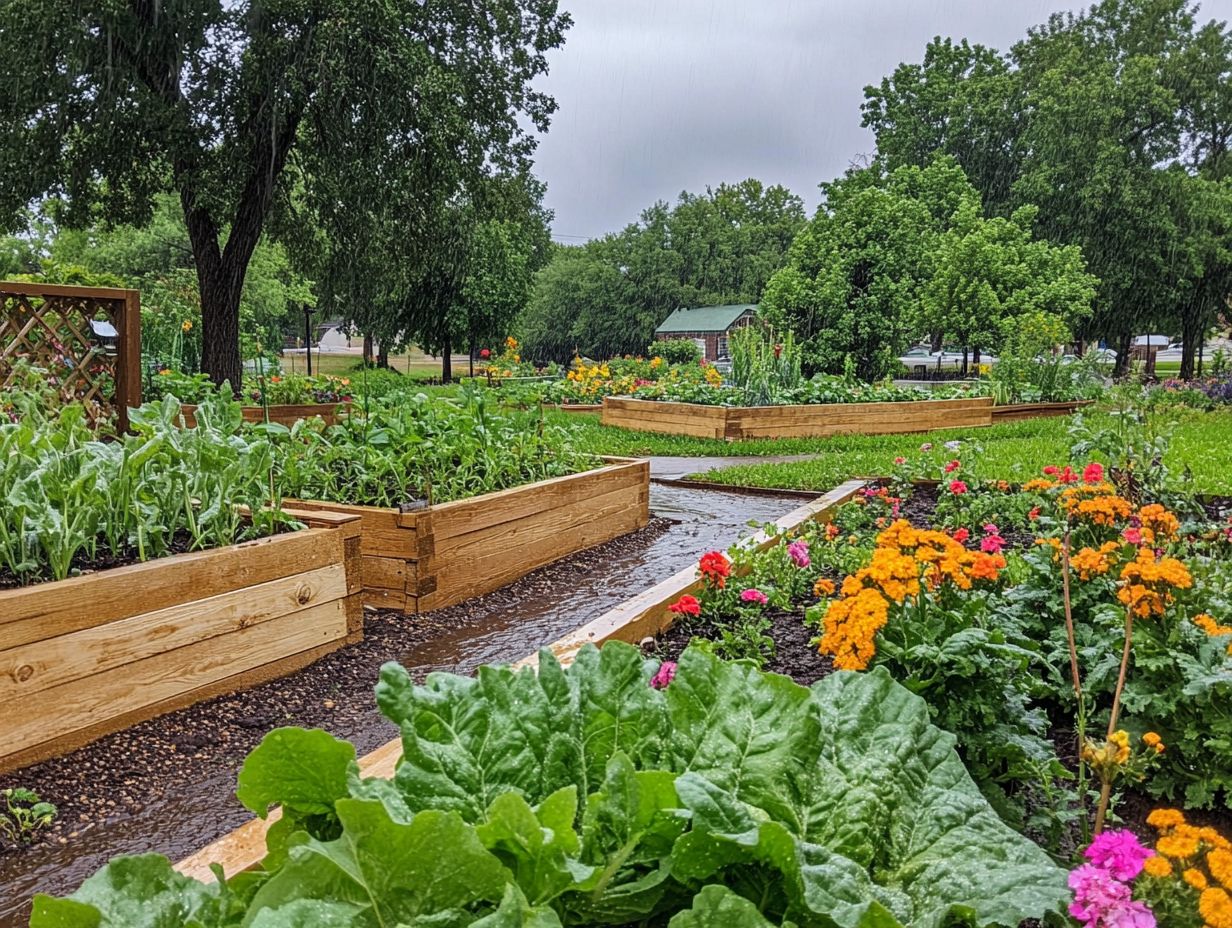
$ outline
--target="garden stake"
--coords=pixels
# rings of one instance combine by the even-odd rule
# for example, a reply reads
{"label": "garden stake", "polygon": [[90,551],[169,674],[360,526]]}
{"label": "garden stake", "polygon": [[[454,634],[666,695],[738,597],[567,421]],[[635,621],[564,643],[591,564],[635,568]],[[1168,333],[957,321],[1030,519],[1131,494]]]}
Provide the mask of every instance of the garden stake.
{"label": "garden stake", "polygon": [[[1107,738],[1110,739],[1115,731],[1119,715],[1121,699],[1127,674],[1127,668],[1132,646],[1133,614],[1132,609],[1126,609],[1125,638],[1120,668],[1111,711]],[[1097,837],[1102,832],[1107,808],[1110,797],[1112,782],[1112,777],[1105,777],[1102,787],[1094,825],[1094,833]]]}
{"label": "garden stake", "polygon": [[1072,614],[1070,564],[1070,552],[1071,536],[1067,516],[1067,526],[1060,552],[1063,584],[1063,603],[1069,651],[1073,687],[1077,701],[1076,722],[1076,732],[1078,767],[1078,788],[1079,804],[1084,841],[1089,841],[1090,836],[1086,807],[1086,765],[1082,758],[1086,737],[1086,715],[1085,702],[1082,690],[1076,647],[1076,638]]}

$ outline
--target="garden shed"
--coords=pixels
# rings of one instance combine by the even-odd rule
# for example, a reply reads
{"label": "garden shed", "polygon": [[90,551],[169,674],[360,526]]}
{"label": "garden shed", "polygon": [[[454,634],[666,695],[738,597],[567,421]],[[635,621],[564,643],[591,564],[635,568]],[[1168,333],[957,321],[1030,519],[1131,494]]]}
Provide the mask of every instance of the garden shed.
{"label": "garden shed", "polygon": [[679,307],[655,331],[656,339],[691,339],[701,347],[703,360],[714,361],[729,357],[728,338],[734,330],[750,325],[757,314],[757,304],[739,304],[735,305],[700,307]]}

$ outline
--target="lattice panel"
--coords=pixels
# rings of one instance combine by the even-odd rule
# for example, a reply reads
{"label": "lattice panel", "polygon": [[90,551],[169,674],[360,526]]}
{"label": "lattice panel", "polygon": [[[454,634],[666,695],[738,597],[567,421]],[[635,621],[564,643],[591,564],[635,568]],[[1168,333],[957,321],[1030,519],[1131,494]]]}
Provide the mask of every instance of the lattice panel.
{"label": "lattice panel", "polygon": [[24,361],[44,372],[48,382],[66,403],[81,401],[95,424],[118,422],[116,382],[119,372],[118,345],[107,349],[92,336],[90,320],[106,320],[118,330],[124,325],[125,300],[87,295],[36,294],[7,291],[0,283],[0,389],[8,390],[17,378],[16,362]]}

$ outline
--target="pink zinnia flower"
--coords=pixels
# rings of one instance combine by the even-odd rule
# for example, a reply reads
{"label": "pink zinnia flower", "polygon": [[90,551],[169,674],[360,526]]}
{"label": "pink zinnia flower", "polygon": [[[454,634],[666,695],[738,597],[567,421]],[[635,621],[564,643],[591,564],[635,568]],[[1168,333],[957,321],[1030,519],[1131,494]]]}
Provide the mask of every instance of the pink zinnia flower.
{"label": "pink zinnia flower", "polygon": [[1141,873],[1144,861],[1153,856],[1153,851],[1142,845],[1133,833],[1125,829],[1116,829],[1103,832],[1095,837],[1083,855],[1095,866],[1107,871],[1116,879],[1122,881],[1132,881]]}
{"label": "pink zinnia flower", "polygon": [[957,458],[946,463],[943,470],[948,474],[957,470],[961,467],[961,463]]}
{"label": "pink zinnia flower", "polygon": [[1097,484],[1102,482],[1104,477],[1104,469],[1102,465],[1096,462],[1091,462],[1084,468],[1083,475],[1084,482],[1091,484]]}
{"label": "pink zinnia flower", "polygon": [[960,480],[955,480],[950,483],[949,488],[950,492],[955,495],[960,495],[964,494],[968,491],[968,487],[966,483]]}
{"label": "pink zinnia flower", "polygon": [[1004,538],[998,535],[986,535],[981,541],[981,549],[984,553],[995,554],[1000,553],[1006,543]]}
{"label": "pink zinnia flower", "polygon": [[767,595],[755,588],[744,589],[740,595],[741,601],[749,603],[755,603],[759,605],[765,605],[768,601]]}
{"label": "pink zinnia flower", "polygon": [[896,465],[902,465],[906,463],[906,459],[900,456],[895,458],[893,463]]}
{"label": "pink zinnia flower", "polygon": [[800,539],[788,545],[787,551],[790,557],[797,566],[801,568],[807,568],[810,564],[809,549],[806,541]]}
{"label": "pink zinnia flower", "polygon": [[1106,870],[1087,863],[1070,873],[1069,886],[1074,892],[1075,900],[1069,907],[1069,913],[1086,928],[1156,928],[1156,920],[1150,909],[1143,903],[1133,901],[1131,888],[1128,884],[1118,881]]}
{"label": "pink zinnia flower", "polygon": [[664,661],[649,682],[650,687],[657,689],[664,689],[673,681],[677,668],[676,662],[672,661]]}
{"label": "pink zinnia flower", "polygon": [[1140,545],[1143,539],[1140,528],[1134,527],[1128,527],[1121,534],[1125,541],[1133,545]]}

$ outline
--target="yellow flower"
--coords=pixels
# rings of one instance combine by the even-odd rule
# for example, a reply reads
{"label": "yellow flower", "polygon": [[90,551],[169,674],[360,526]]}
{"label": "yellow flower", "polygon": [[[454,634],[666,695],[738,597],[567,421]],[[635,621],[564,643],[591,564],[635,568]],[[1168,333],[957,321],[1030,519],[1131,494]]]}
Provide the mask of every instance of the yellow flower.
{"label": "yellow flower", "polygon": [[186,333],[190,331],[193,327],[193,323],[189,320],[185,320],[182,324],[182,332]]}
{"label": "yellow flower", "polygon": [[1178,860],[1186,860],[1195,857],[1199,850],[1199,842],[1197,837],[1190,835],[1171,834],[1162,836],[1157,842],[1156,847],[1157,852],[1165,856]]}
{"label": "yellow flower", "polygon": [[832,596],[835,592],[836,587],[834,582],[826,578],[819,578],[814,585],[814,595],[818,597],[827,596]]}
{"label": "yellow flower", "polygon": [[1194,868],[1188,868],[1182,872],[1182,879],[1190,886],[1200,891],[1205,890],[1208,886],[1208,882],[1204,873]]}
{"label": "yellow flower", "polygon": [[1207,865],[1213,877],[1227,888],[1232,888],[1232,852],[1226,848],[1217,848],[1209,852],[1207,856]]}
{"label": "yellow flower", "polygon": [[1225,890],[1217,888],[1208,888],[1200,894],[1198,904],[1199,914],[1204,918],[1210,928],[1232,928],[1232,899]]}
{"label": "yellow flower", "polygon": [[1159,855],[1155,855],[1145,860],[1143,866],[1144,871],[1151,877],[1162,879],[1172,876],[1173,872],[1172,864],[1164,857]]}
{"label": "yellow flower", "polygon": [[1160,808],[1152,811],[1147,818],[1146,823],[1159,830],[1166,830],[1174,828],[1185,823],[1184,814],[1178,810],[1169,808]]}
{"label": "yellow flower", "polygon": [[159,376],[170,376],[173,372],[169,369],[164,368],[159,371]]}
{"label": "yellow flower", "polygon": [[511,351],[515,350],[518,346],[518,341],[511,336],[506,338],[505,343],[506,347]]}

